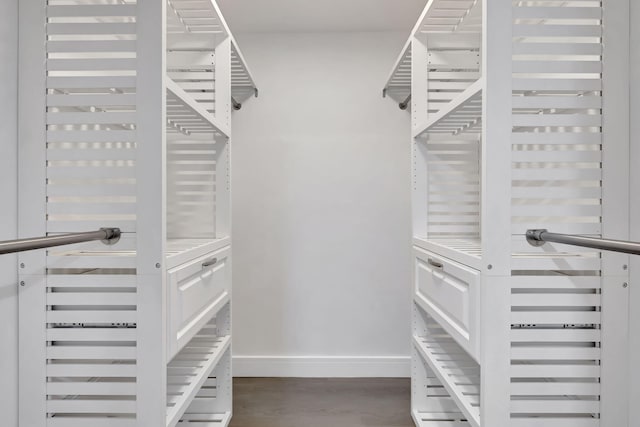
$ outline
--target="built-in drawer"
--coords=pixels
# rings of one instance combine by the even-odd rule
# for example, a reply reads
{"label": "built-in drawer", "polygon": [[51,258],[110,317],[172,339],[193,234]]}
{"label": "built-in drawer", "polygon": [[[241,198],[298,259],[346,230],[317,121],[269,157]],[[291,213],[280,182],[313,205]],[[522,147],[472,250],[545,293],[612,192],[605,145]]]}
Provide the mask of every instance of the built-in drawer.
{"label": "built-in drawer", "polygon": [[429,314],[473,357],[477,360],[479,356],[480,286],[481,277],[480,272],[471,268],[435,254],[418,248],[414,248],[415,260],[415,300],[418,305]]}
{"label": "built-in drawer", "polygon": [[168,322],[167,326],[169,337],[167,346],[169,360],[209,322],[230,299],[230,280],[231,270],[230,261],[231,251],[230,246],[226,248],[213,252],[168,270],[168,308],[167,312]]}

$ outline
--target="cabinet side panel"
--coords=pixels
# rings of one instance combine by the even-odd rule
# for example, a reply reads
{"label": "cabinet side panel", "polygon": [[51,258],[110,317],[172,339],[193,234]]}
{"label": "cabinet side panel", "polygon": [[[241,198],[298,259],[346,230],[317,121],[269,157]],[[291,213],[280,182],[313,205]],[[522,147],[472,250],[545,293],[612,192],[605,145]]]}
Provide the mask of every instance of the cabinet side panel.
{"label": "cabinet side panel", "polygon": [[538,248],[529,245],[523,236],[528,229],[548,229],[553,232],[599,236],[603,233],[603,164],[606,160],[603,151],[603,99],[607,93],[603,78],[603,27],[605,10],[601,1],[584,1],[578,8],[569,3],[556,3],[537,8],[533,3],[513,3],[513,38],[512,197],[511,324],[510,338],[511,344],[511,418],[513,425],[600,425],[604,352],[604,289],[610,284],[604,279],[603,255],[597,250],[548,243]]}

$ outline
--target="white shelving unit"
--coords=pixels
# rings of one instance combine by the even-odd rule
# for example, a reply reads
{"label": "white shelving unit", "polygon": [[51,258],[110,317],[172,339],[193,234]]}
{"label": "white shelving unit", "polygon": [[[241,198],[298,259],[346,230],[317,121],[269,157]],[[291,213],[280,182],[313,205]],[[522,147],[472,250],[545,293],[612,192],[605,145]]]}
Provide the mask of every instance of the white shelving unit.
{"label": "white shelving unit", "polygon": [[232,416],[231,351],[231,288],[230,154],[232,108],[258,92],[250,71],[214,0],[137,1],[133,0],[21,0],[20,162],[20,235],[26,237],[118,226],[123,238],[111,247],[98,242],[20,254],[20,326],[20,425],[27,427],[134,427],[190,425],[227,426]]}
{"label": "white shelving unit", "polygon": [[412,122],[414,298],[413,305],[412,412],[416,426],[563,427],[603,427],[634,424],[624,416],[630,404],[624,396],[626,359],[628,257],[553,243],[533,248],[523,238],[527,229],[546,229],[557,232],[628,240],[628,144],[626,110],[628,103],[626,1],[551,1],[429,0],[392,70],[383,92],[401,104],[409,98]]}

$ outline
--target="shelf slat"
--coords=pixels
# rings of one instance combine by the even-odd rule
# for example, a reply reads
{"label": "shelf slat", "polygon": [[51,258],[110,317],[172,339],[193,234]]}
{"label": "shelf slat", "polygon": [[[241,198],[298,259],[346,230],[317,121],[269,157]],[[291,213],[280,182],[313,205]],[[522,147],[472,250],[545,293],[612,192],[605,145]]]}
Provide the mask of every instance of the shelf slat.
{"label": "shelf slat", "polygon": [[432,117],[428,119],[426,123],[418,127],[414,132],[414,138],[417,138],[427,133],[432,134],[445,134],[456,135],[464,133],[478,133],[481,131],[482,113],[482,93],[484,85],[484,79],[481,78],[470,86],[456,98],[452,100],[449,104]]}
{"label": "shelf slat", "polygon": [[182,427],[190,425],[194,427],[227,427],[230,423],[232,415],[230,411],[225,413],[211,415],[207,414],[203,415],[185,414],[182,419],[180,425]]}
{"label": "shelf slat", "polygon": [[[473,405],[468,395],[461,385],[453,382],[451,376],[447,371],[448,368],[443,364],[443,360],[437,356],[434,349],[438,348],[438,344],[434,344],[434,348],[431,348],[424,343],[422,339],[414,336],[414,345],[422,357],[456,403],[463,414],[468,421],[470,426],[475,427],[480,427],[480,415],[478,407]],[[452,366],[453,362],[447,359],[446,363]],[[459,352],[464,352],[461,348]]]}
{"label": "shelf slat", "polygon": [[415,410],[412,413],[413,420],[417,427],[468,427],[471,425],[466,421],[464,421],[464,415],[459,412],[422,412]]}

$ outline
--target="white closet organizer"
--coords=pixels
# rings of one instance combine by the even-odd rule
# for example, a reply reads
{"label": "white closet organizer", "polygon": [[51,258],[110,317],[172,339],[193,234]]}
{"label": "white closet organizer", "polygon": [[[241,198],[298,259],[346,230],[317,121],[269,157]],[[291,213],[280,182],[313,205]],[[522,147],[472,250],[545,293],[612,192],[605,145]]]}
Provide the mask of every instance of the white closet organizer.
{"label": "white closet organizer", "polygon": [[111,247],[94,242],[20,255],[20,426],[31,427],[138,427],[187,425],[226,426],[232,415],[231,346],[230,146],[232,109],[257,92],[250,72],[214,0],[21,0],[20,163],[20,233],[23,237],[117,227],[123,231],[122,239]]}
{"label": "white closet organizer", "polygon": [[628,160],[626,59],[628,44],[626,28],[628,1],[557,1],[429,0],[386,84],[384,93],[402,104],[409,98],[412,119],[414,300],[413,304],[412,412],[416,425],[423,427],[463,426],[510,427],[605,427],[630,424],[626,417],[625,343],[627,303],[627,256],[556,244],[533,248],[523,238],[527,229],[547,229],[559,232],[628,239]]}

